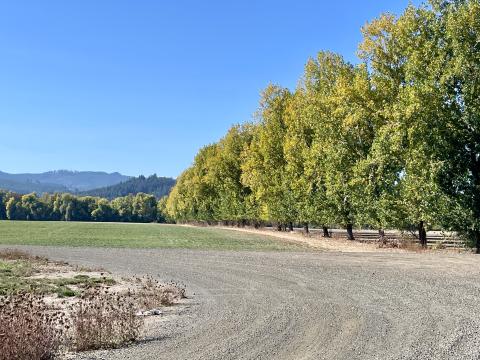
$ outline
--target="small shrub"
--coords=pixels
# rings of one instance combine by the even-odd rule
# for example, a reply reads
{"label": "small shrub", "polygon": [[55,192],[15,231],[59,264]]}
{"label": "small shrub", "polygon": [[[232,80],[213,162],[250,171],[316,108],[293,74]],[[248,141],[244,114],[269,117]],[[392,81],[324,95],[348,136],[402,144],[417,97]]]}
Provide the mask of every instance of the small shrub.
{"label": "small shrub", "polygon": [[60,311],[55,311],[51,309],[45,304],[40,296],[28,294],[21,294],[2,297],[0,297],[0,360],[46,360],[53,359],[58,352],[60,346],[63,338],[62,329],[67,327],[65,314]]}
{"label": "small shrub", "polygon": [[431,248],[434,250],[443,250],[447,249],[447,246],[442,242],[437,242],[439,243],[435,243]]}
{"label": "small shrub", "polygon": [[412,251],[419,251],[422,249],[418,243],[415,240],[408,237],[403,237],[399,239],[393,239],[383,238],[383,240],[379,242],[378,247],[383,248],[394,248]]}
{"label": "small shrub", "polygon": [[81,351],[110,348],[114,348],[126,343],[134,341],[139,335],[143,321],[135,315],[136,306],[130,293],[125,296],[118,294],[113,294],[101,289],[94,288],[82,296],[73,308],[71,317],[72,323],[72,338],[73,346],[76,351]]}
{"label": "small shrub", "polygon": [[56,291],[57,295],[61,298],[68,297],[73,297],[77,295],[77,292],[76,292],[68,287],[64,286],[59,286]]}
{"label": "small shrub", "polygon": [[45,258],[38,256],[34,256],[24,251],[15,249],[3,249],[5,250],[0,250],[0,259],[7,260],[29,260],[42,261],[46,261],[46,258]]}
{"label": "small shrub", "polygon": [[135,296],[138,306],[143,309],[152,309],[164,306],[172,306],[177,300],[185,298],[185,288],[175,283],[162,284],[150,277],[146,277],[144,278],[138,278],[137,281],[139,283],[140,287]]}

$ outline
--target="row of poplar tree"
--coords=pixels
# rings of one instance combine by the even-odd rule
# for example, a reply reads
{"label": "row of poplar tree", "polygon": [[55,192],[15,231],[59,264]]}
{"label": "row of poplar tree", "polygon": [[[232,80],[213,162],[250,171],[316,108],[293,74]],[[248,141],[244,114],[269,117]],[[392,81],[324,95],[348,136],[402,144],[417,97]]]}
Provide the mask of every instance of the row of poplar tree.
{"label": "row of poplar tree", "polygon": [[158,201],[154,195],[142,193],[115,198],[110,201],[104,198],[89,196],[77,196],[67,193],[44,194],[39,196],[34,193],[22,195],[0,190],[0,219],[19,220],[50,220],[73,221],[91,221],[148,222],[164,222],[164,218],[162,210],[165,199]]}
{"label": "row of poplar tree", "polygon": [[427,227],[461,231],[480,249],[480,0],[437,0],[417,7],[411,5],[399,17],[385,14],[362,27],[363,39],[359,47],[360,64],[350,64],[337,54],[323,51],[307,62],[304,73],[294,91],[270,84],[262,95],[255,122],[232,127],[220,141],[202,148],[195,157],[193,165],[181,174],[166,203],[167,215],[177,221],[218,221],[255,224],[261,222],[314,224],[318,226],[339,225],[345,227],[352,238],[352,227],[418,229],[421,237]]}

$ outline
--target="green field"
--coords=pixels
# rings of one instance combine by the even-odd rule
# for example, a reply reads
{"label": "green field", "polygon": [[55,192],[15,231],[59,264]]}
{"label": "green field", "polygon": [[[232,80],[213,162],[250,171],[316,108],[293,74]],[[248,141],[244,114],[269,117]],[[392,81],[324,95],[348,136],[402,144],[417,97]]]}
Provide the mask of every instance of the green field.
{"label": "green field", "polygon": [[114,247],[147,248],[175,248],[198,249],[227,250],[305,250],[309,248],[304,245],[286,241],[267,236],[213,228],[189,227],[174,225],[152,224],[116,223],[59,222],[25,221],[0,221],[0,245],[40,245],[63,246]]}

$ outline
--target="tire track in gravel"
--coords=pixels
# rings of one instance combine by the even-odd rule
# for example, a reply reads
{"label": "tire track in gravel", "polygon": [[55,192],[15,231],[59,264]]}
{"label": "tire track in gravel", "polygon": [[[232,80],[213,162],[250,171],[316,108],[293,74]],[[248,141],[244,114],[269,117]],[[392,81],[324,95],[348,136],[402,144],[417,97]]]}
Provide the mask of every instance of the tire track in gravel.
{"label": "tire track in gravel", "polygon": [[126,275],[152,275],[164,281],[174,280],[185,284],[190,295],[189,308],[173,322],[165,323],[159,339],[123,349],[82,354],[78,359],[328,359],[480,359],[480,258],[469,255],[346,253],[243,252],[176,250],[160,250],[36,247],[25,247],[33,253],[76,264],[96,267],[101,266],[113,272]]}

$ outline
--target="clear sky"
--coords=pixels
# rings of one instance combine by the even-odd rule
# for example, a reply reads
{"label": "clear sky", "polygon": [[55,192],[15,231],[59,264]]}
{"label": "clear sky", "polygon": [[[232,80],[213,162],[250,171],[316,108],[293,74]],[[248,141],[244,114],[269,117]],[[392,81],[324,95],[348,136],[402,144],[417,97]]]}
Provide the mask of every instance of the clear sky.
{"label": "clear sky", "polygon": [[0,170],[10,172],[38,172],[57,169],[118,171],[127,175],[152,174],[176,176],[191,163],[196,152],[201,146],[218,140],[232,124],[248,121],[256,109],[260,91],[271,82],[294,88],[307,59],[321,50],[333,50],[355,63],[357,46],[361,38],[360,28],[367,21],[386,11],[399,14],[407,5],[409,0],[360,1],[356,0],[297,0],[187,1],[135,0],[28,1],[0,1]]}

